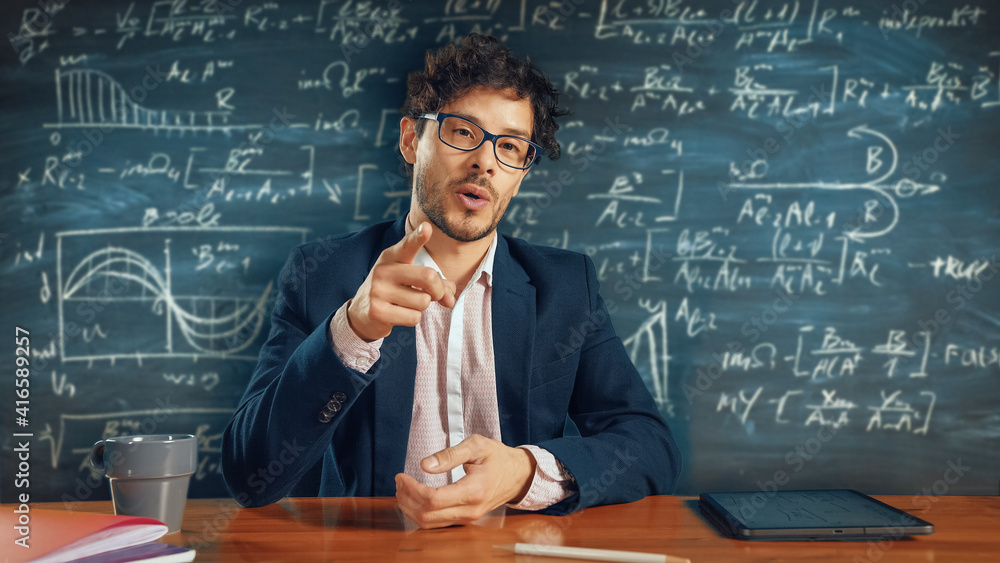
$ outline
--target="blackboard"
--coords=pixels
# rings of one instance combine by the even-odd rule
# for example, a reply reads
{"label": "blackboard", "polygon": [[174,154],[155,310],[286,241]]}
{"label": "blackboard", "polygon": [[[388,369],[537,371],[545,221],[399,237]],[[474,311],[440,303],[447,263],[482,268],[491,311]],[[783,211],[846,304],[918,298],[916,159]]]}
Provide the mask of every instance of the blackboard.
{"label": "blackboard", "polygon": [[[683,1],[311,1],[105,2],[15,0],[0,7],[8,45],[0,50],[3,125],[0,183],[3,361],[9,374],[16,369],[16,337],[27,336],[31,375],[3,377],[2,501],[28,491],[32,501],[108,498],[107,487],[86,465],[89,446],[104,435],[190,431],[200,437],[200,461],[191,496],[223,496],[218,439],[246,384],[266,331],[277,274],[291,247],[400,216],[408,210],[408,184],[395,147],[407,73],[421,67],[425,51],[475,31],[496,35],[551,76],[573,113],[559,131],[564,157],[533,168],[502,222],[502,232],[592,255],[618,331],[683,449],[682,494],[728,489],[846,487],[887,495],[997,494],[1000,481],[1000,140],[1000,17],[986,4],[913,0],[850,4],[825,0]],[[19,380],[31,382],[26,398],[17,396]]]}

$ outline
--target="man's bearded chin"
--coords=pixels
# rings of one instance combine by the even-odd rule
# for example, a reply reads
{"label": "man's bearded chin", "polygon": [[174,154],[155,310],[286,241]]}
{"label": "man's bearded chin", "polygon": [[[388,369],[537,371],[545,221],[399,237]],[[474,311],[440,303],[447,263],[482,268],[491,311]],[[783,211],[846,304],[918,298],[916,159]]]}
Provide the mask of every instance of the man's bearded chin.
{"label": "man's bearded chin", "polygon": [[[471,210],[466,210],[463,221],[456,225],[450,224],[447,219],[444,200],[449,192],[438,189],[438,185],[434,185],[431,190],[427,190],[423,171],[415,177],[415,189],[417,204],[420,209],[434,226],[447,236],[460,242],[471,242],[483,239],[495,230],[502,215],[502,209],[498,216],[495,212],[492,223],[486,227],[478,230],[472,225],[475,212]],[[472,183],[487,188],[496,202],[496,192],[492,187],[482,181],[476,181],[474,174],[450,184],[459,185],[463,183]],[[438,193],[441,197],[432,200],[431,193]]]}

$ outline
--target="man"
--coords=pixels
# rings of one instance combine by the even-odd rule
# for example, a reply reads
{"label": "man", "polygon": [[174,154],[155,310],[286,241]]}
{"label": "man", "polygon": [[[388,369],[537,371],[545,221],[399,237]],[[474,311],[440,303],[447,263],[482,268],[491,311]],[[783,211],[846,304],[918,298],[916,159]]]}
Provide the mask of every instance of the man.
{"label": "man", "polygon": [[[400,126],[399,152],[412,168],[413,196],[410,213],[400,221],[379,224],[332,242],[308,244],[294,250],[281,276],[281,292],[274,309],[272,330],[251,382],[222,440],[223,472],[230,490],[243,505],[258,506],[279,500],[318,471],[318,494],[326,496],[396,496],[402,512],[424,528],[472,522],[501,505],[562,515],[587,506],[623,502],[673,491],[680,466],[677,445],[614,331],[600,294],[592,261],[584,255],[540,246],[497,234],[496,227],[530,167],[544,151],[557,159],[557,95],[551,83],[528,62],[517,59],[494,38],[471,35],[457,48],[451,44],[428,56],[425,72],[412,74]],[[567,414],[582,436],[563,436]]]}

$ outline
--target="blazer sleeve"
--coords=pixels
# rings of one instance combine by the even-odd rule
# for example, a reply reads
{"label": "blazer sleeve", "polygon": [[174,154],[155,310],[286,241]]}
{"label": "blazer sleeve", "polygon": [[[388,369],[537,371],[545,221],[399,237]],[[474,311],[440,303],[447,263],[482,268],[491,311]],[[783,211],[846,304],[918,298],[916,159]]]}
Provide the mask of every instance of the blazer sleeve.
{"label": "blazer sleeve", "polygon": [[221,447],[223,477],[233,497],[243,506],[260,506],[272,503],[286,496],[299,479],[320,460],[328,449],[339,422],[361,393],[378,374],[377,367],[364,374],[346,367],[337,356],[328,340],[327,329],[332,313],[316,326],[308,321],[306,282],[311,271],[307,269],[301,246],[293,250],[279,278],[279,289],[272,314],[272,324],[268,340],[261,349],[256,369],[233,417],[223,434]]}
{"label": "blazer sleeve", "polygon": [[681,467],[680,453],[669,426],[660,414],[648,390],[614,330],[605,302],[599,293],[596,269],[588,256],[584,259],[588,292],[589,314],[574,385],[570,400],[569,414],[582,436],[557,438],[537,444],[553,454],[575,478],[577,493],[542,511],[551,514],[563,515],[590,506],[631,502],[649,495],[670,494],[675,490]]}

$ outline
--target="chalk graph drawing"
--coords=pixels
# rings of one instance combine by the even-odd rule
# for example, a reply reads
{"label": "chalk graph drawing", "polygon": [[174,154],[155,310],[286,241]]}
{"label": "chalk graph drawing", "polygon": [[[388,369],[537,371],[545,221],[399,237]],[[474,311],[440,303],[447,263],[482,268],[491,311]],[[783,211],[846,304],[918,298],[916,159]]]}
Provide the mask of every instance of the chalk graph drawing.
{"label": "chalk graph drawing", "polygon": [[273,281],[292,246],[305,242],[306,229],[287,227],[225,227],[207,228],[165,227],[101,229],[57,233],[57,264],[60,356],[63,362],[134,360],[141,363],[144,358],[214,358],[256,361],[256,350],[252,345],[261,342],[273,292]]}
{"label": "chalk graph drawing", "polygon": [[651,314],[635,332],[623,341],[625,347],[632,361],[641,373],[648,371],[652,382],[652,394],[656,404],[671,416],[673,413],[673,406],[669,397],[669,356],[667,327],[668,313],[667,303],[663,300],[653,303],[649,300],[639,299],[639,306]]}
{"label": "chalk graph drawing", "polygon": [[[56,69],[54,78],[58,122],[43,124],[45,128],[107,127],[173,132],[223,132],[227,134],[234,130],[250,130],[263,128],[258,124],[229,124],[231,112],[223,110],[213,111],[163,110],[148,108],[137,102],[138,95],[131,93],[113,77],[102,71],[86,68],[74,69]],[[144,99],[147,92],[145,88],[137,86]]]}

